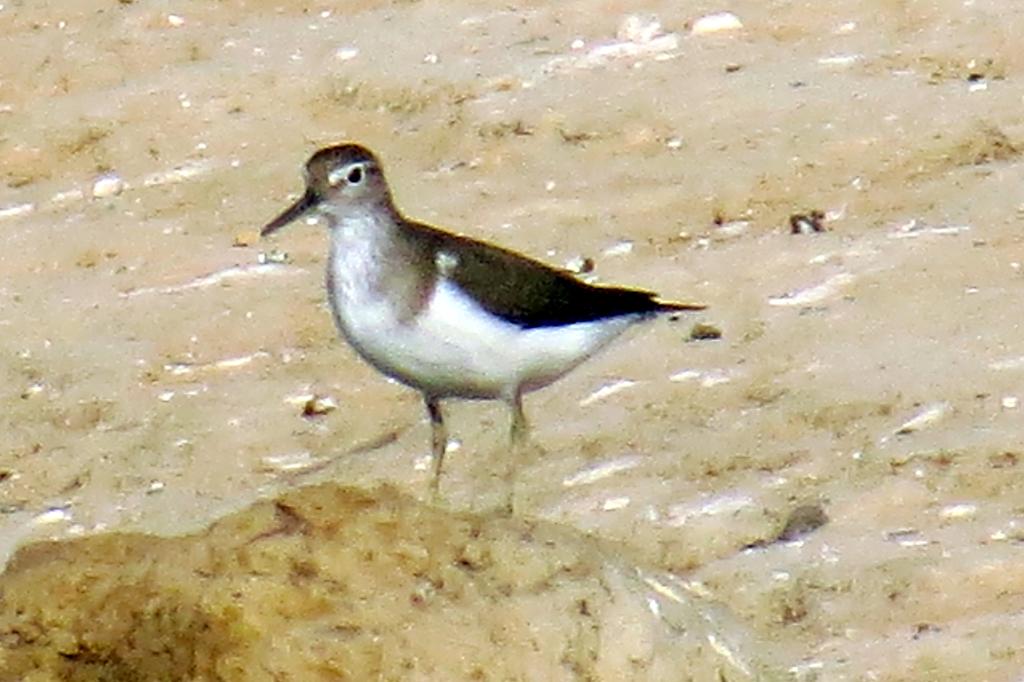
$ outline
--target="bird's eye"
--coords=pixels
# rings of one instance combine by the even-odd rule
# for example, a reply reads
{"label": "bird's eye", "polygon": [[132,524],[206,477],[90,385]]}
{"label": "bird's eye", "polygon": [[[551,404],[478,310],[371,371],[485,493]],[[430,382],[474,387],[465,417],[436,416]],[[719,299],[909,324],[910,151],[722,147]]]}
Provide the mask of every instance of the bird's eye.
{"label": "bird's eye", "polygon": [[350,169],[347,176],[347,180],[349,184],[356,185],[360,184],[364,177],[363,167],[360,164]]}

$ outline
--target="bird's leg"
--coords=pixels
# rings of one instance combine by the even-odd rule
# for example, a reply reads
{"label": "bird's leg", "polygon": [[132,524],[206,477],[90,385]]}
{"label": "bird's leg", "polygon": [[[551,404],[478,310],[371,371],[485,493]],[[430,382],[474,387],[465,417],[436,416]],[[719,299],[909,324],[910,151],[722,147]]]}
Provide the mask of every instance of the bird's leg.
{"label": "bird's leg", "polygon": [[529,427],[523,409],[521,392],[517,389],[508,402],[511,412],[510,439],[510,461],[507,469],[506,478],[507,492],[506,509],[510,514],[514,512],[514,503],[515,483],[518,461],[523,454],[529,439]]}
{"label": "bird's leg", "polygon": [[517,391],[510,403],[510,407],[512,412],[510,432],[510,441],[513,447],[518,448],[523,446],[529,440],[529,429],[522,404],[522,395]]}
{"label": "bird's leg", "polygon": [[440,498],[439,489],[444,457],[448,442],[448,436],[439,401],[435,396],[424,395],[424,400],[430,420],[432,432],[432,454],[434,466],[433,477],[431,483],[431,490],[433,501],[437,502]]}

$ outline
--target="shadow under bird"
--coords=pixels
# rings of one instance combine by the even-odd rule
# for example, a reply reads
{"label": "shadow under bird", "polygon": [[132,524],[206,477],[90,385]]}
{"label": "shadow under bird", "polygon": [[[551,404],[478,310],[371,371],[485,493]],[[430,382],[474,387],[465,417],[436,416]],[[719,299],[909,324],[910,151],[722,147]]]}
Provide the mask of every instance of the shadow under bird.
{"label": "shadow under bird", "polygon": [[[511,410],[511,443],[517,452],[528,436],[522,396],[556,381],[634,324],[662,313],[702,310],[705,305],[662,301],[649,291],[590,284],[519,253],[410,220],[396,208],[379,162],[372,152],[358,144],[341,144],[316,151],[305,165],[305,194],[260,230],[264,237],[306,214],[315,213],[325,220],[331,235],[325,287],[336,327],[359,355],[379,371],[422,393],[432,428],[433,476],[430,489],[437,498],[448,437],[439,401],[448,398],[503,400]],[[507,470],[511,506],[514,477],[514,458]]]}

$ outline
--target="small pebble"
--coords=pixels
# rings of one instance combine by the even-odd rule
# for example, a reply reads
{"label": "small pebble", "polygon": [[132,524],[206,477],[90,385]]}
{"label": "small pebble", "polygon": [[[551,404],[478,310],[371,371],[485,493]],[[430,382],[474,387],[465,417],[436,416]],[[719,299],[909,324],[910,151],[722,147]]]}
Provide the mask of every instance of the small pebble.
{"label": "small pebble", "polygon": [[715,326],[707,323],[696,323],[691,330],[689,338],[692,340],[715,340],[722,338],[722,331]]}
{"label": "small pebble", "polygon": [[337,409],[338,405],[334,398],[327,396],[318,396],[314,395],[304,403],[301,416],[308,417],[322,416]]}
{"label": "small pebble", "polygon": [[92,190],[93,197],[98,198],[104,198],[120,194],[125,189],[125,183],[117,174],[109,173],[101,176],[94,182]]}
{"label": "small pebble", "polygon": [[795,214],[791,215],[789,220],[791,234],[801,234],[801,235],[825,232],[826,230],[824,225],[825,213],[819,210],[814,210],[806,214]]}
{"label": "small pebble", "polygon": [[344,47],[341,47],[336,50],[334,54],[335,59],[342,61],[348,61],[355,58],[359,53],[358,48],[348,46]]}
{"label": "small pebble", "polygon": [[167,23],[172,27],[180,27],[185,24],[185,20],[182,16],[173,14],[169,14],[167,17]]}
{"label": "small pebble", "polygon": [[288,262],[289,258],[287,252],[286,252],[275,249],[269,252],[262,252],[258,254],[257,259],[258,264],[262,265],[267,264],[283,264]]}
{"label": "small pebble", "polygon": [[741,21],[735,14],[728,12],[720,12],[701,17],[695,21],[691,29],[691,35],[706,35],[726,31],[736,30],[744,27]]}
{"label": "small pebble", "polygon": [[68,510],[61,508],[55,508],[39,514],[33,519],[33,523],[37,525],[48,525],[70,520],[72,516]]}

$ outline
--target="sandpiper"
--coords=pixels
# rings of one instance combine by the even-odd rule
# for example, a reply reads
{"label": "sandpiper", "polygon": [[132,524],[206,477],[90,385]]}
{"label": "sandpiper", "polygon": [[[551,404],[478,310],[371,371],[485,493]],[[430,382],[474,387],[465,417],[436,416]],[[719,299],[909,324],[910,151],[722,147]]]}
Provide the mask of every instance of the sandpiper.
{"label": "sandpiper", "polygon": [[[422,393],[432,428],[433,476],[430,489],[437,498],[448,437],[440,401],[447,398],[503,400],[511,409],[510,437],[514,452],[527,440],[527,424],[522,405],[523,394],[544,387],[563,376],[632,325],[662,313],[705,309],[701,304],[660,301],[651,291],[591,285],[525,255],[408,219],[396,208],[380,164],[373,153],[359,144],[342,144],[318,150],[305,164],[305,194],[260,230],[264,237],[304,215],[315,212],[325,220],[331,236],[326,278],[327,295],[337,329],[361,357],[381,372]],[[515,455],[507,469],[511,506]]]}

